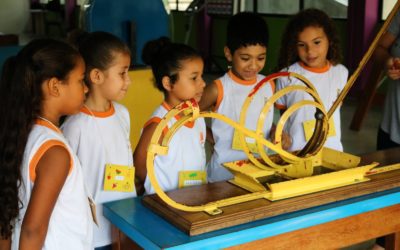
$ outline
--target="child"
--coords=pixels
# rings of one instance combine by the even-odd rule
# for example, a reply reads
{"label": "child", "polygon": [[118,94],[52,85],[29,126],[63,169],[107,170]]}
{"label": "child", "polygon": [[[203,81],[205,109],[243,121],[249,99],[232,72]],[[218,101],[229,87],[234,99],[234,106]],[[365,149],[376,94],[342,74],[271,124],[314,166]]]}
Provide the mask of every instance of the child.
{"label": "child", "polygon": [[[308,9],[298,13],[289,22],[282,38],[282,45],[279,58],[279,67],[284,71],[295,72],[304,76],[314,85],[327,111],[328,111],[347,82],[348,72],[344,66],[339,64],[340,58],[339,44],[333,21],[323,12],[316,9]],[[292,138],[292,144],[288,151],[293,151],[302,149],[308,141],[314,127],[309,121],[314,120],[315,108],[311,106],[305,106],[292,114],[287,123],[286,129]],[[334,113],[330,122],[330,130],[324,146],[341,151],[343,150],[341,142],[340,107]],[[287,94],[278,101],[278,105],[283,111],[301,100],[311,100],[311,97],[305,92],[294,91]],[[290,78],[279,78],[277,82],[277,90],[293,85],[302,84],[299,80]]]}
{"label": "child", "polygon": [[85,192],[81,166],[78,159],[71,149],[58,127],[60,117],[78,112],[83,103],[84,97],[87,90],[83,80],[85,68],[85,64],[78,52],[67,44],[49,39],[33,40],[22,49],[16,57],[9,59],[4,67],[0,88],[0,109],[2,120],[0,124],[0,170],[1,200],[0,205],[2,238],[9,238],[12,233],[12,249],[90,249],[92,242],[92,220],[87,196]]}
{"label": "child", "polygon": [[[88,188],[97,206],[98,227],[94,226],[94,247],[100,247],[111,248],[112,237],[111,232],[111,224],[103,215],[102,203],[130,197],[135,197],[133,157],[129,139],[130,129],[130,120],[128,111],[125,107],[115,102],[124,97],[131,82],[128,73],[130,65],[130,52],[127,46],[119,39],[113,35],[105,32],[95,32],[86,34],[77,37],[79,50],[83,57],[86,64],[85,81],[89,88],[84,107],[76,115],[68,117],[62,127],[64,133],[74,151],[82,163],[84,177]],[[116,176],[112,176],[116,170],[121,171]],[[119,178],[125,180],[118,183],[114,182]]]}
{"label": "child", "polygon": [[[145,63],[151,65],[155,80],[155,84],[158,89],[164,93],[165,100],[155,111],[150,119],[144,126],[140,140],[134,154],[135,163],[137,170],[137,176],[140,182],[139,186],[144,186],[146,194],[150,194],[155,192],[147,175],[147,168],[146,164],[147,150],[149,143],[155,129],[159,122],[171,108],[182,102],[193,98],[198,102],[202,95],[205,83],[202,77],[203,71],[203,62],[201,56],[192,48],[182,44],[171,43],[168,38],[163,37],[156,40],[151,41],[146,44],[143,50],[142,58]],[[155,172],[159,184],[164,191],[177,189],[180,181],[183,185],[186,181],[184,171],[190,171],[197,174],[200,178],[194,181],[198,183],[205,183],[206,179],[205,167],[206,163],[205,149],[204,147],[206,132],[205,122],[203,118],[199,118],[193,123],[182,126],[173,137],[169,144],[168,156],[156,156],[154,163]],[[168,125],[169,128],[174,124],[176,120],[172,120]]]}
{"label": "child", "polygon": [[400,119],[398,110],[400,109],[400,98],[399,100],[400,92],[400,12],[398,11],[388,28],[387,32],[382,37],[379,41],[376,49],[373,55],[375,60],[375,64],[385,68],[386,74],[389,78],[388,90],[386,92],[385,102],[384,106],[382,119],[378,130],[377,141],[377,150],[380,150],[398,147],[400,146]]}
{"label": "child", "polygon": [[[208,85],[200,102],[200,106],[202,110],[208,110],[213,106],[215,112],[222,114],[238,122],[242,107],[247,96],[257,83],[265,77],[258,73],[262,70],[265,64],[268,40],[269,38],[267,25],[263,19],[256,14],[243,12],[235,15],[229,21],[227,31],[227,43],[224,49],[224,53],[226,58],[232,67],[225,75]],[[223,163],[248,158],[238,145],[233,144],[234,139],[237,135],[232,127],[220,120],[214,119],[212,122],[211,128],[215,143],[214,150],[208,169],[208,181],[213,182],[227,180],[233,177],[231,173],[221,165]],[[265,103],[274,94],[274,87],[273,83],[267,83],[256,94],[248,110],[246,123],[246,127],[255,131],[258,118]],[[263,130],[264,135],[268,135],[272,124],[273,116],[273,112],[269,112],[267,116],[267,121]],[[248,144],[252,143],[247,140]]]}

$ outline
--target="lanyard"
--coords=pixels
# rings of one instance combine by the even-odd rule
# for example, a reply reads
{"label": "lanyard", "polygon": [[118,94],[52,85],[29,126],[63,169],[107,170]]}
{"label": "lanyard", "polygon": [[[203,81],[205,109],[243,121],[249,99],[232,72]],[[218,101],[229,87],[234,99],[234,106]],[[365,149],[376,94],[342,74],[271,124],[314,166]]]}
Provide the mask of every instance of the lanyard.
{"label": "lanyard", "polygon": [[[106,144],[103,137],[101,132],[102,132],[98,123],[97,118],[88,106],[84,105],[85,108],[89,111],[90,115],[94,120],[95,126],[98,131],[96,132],[98,132],[101,143],[102,143],[106,158],[106,162],[109,162],[110,158],[110,155],[107,150]],[[130,142],[129,135],[127,132],[126,137],[126,145],[128,149],[128,164],[129,166],[133,166],[133,162],[131,145]],[[115,114],[117,118],[118,122],[117,122],[122,131],[126,132],[125,131],[125,129],[122,124],[123,122],[121,118],[119,116],[117,111],[115,109]]]}

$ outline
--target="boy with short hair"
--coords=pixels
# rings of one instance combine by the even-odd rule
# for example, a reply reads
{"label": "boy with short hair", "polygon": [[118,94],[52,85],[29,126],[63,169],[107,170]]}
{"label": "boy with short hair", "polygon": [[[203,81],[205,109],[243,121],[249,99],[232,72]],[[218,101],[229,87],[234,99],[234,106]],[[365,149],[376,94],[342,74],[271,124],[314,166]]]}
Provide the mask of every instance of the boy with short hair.
{"label": "boy with short hair", "polygon": [[[265,67],[267,48],[269,36],[267,24],[258,14],[243,12],[235,15],[229,21],[227,31],[227,41],[224,50],[225,57],[232,66],[227,73],[207,86],[204,91],[200,104],[201,110],[209,110],[212,106],[214,111],[228,117],[233,120],[238,122],[241,110],[245,100],[249,93],[259,81],[266,77],[258,73]],[[209,182],[214,182],[227,180],[233,177],[231,173],[221,165],[222,163],[245,159],[247,158],[246,154],[237,145],[233,145],[233,138],[237,136],[234,130],[234,128],[220,120],[212,119],[211,128],[215,143],[214,147],[214,151],[207,169]],[[248,110],[246,121],[246,128],[255,130],[260,113],[265,103],[274,94],[274,86],[272,82],[263,86],[256,94]],[[273,119],[273,112],[269,112],[263,129],[264,135],[269,135]],[[255,143],[250,140],[246,140],[248,144]]]}

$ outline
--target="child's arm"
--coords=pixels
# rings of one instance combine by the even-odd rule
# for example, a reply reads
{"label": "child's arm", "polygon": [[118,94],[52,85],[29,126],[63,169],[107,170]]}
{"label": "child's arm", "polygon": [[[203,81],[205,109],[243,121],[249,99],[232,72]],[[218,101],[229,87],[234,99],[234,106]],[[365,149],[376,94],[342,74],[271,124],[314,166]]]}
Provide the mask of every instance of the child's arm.
{"label": "child's arm", "polygon": [[22,225],[20,239],[20,249],[42,249],[47,233],[49,221],[54,207],[70,170],[70,156],[68,151],[62,146],[56,145],[47,150],[40,159],[36,167],[35,172],[36,176],[31,196]]}
{"label": "child's arm", "polygon": [[[287,132],[283,131],[282,130],[281,140],[282,148],[286,150],[292,145],[292,141],[291,137]],[[269,137],[272,142],[275,143],[275,139],[276,125],[274,124],[272,124]]]}
{"label": "child's arm", "polygon": [[6,239],[0,239],[0,250],[10,250],[11,248],[11,237],[10,237]]}
{"label": "child's arm", "polygon": [[142,133],[137,146],[133,154],[135,166],[135,175],[136,179],[138,182],[134,184],[136,184],[136,188],[138,195],[143,194],[144,190],[144,185],[147,174],[147,166],[146,162],[147,158],[147,149],[150,143],[151,138],[158,124],[159,123],[151,123],[143,129]]}
{"label": "child's arm", "polygon": [[211,107],[215,105],[218,97],[218,90],[217,86],[215,82],[212,82],[205,87],[202,97],[199,103],[200,109],[202,111],[207,111],[211,109]]}

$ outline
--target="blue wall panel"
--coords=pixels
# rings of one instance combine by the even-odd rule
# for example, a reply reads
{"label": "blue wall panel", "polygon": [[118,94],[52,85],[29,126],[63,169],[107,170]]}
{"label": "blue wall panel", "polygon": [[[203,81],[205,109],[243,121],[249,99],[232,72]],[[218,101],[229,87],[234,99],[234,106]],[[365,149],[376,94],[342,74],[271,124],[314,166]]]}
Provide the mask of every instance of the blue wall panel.
{"label": "blue wall panel", "polygon": [[147,41],[163,36],[169,36],[168,15],[161,0],[92,0],[85,13],[86,27],[87,31],[104,31],[112,33],[120,38],[124,41],[131,47],[132,43],[131,41],[130,26],[131,22],[135,22],[136,28],[136,54],[132,60],[135,64],[143,64],[141,57],[141,52],[144,45]]}

